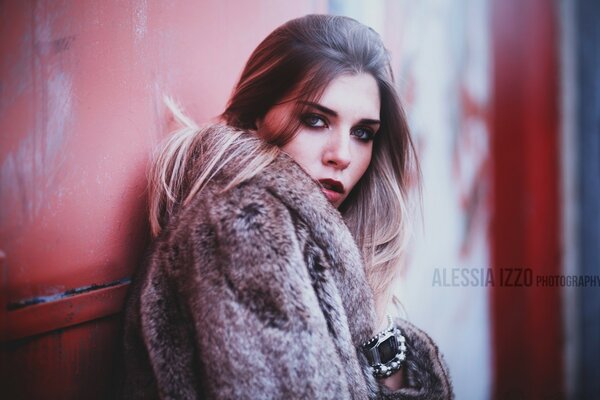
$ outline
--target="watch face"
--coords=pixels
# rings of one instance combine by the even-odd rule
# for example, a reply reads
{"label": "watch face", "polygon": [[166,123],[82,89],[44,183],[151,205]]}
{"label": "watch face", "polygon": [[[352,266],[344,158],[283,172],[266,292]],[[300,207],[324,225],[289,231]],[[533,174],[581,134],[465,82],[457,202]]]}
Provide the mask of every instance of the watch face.
{"label": "watch face", "polygon": [[397,342],[395,336],[392,335],[379,344],[378,348],[380,357],[380,362],[385,364],[391,361],[396,355],[398,348]]}

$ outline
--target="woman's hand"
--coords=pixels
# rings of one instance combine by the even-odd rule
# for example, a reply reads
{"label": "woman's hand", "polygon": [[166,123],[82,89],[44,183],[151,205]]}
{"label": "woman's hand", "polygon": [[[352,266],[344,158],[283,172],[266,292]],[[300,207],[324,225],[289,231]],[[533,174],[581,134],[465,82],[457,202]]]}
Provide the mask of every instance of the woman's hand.
{"label": "woman's hand", "polygon": [[[398,371],[394,372],[390,377],[378,379],[384,385],[391,390],[397,390],[403,387],[404,379],[403,380],[404,370],[402,366]],[[385,329],[389,328],[389,322],[392,321],[385,318],[380,318],[379,328],[378,333]]]}
{"label": "woman's hand", "polygon": [[389,389],[394,391],[399,389],[403,387],[403,367],[401,367],[398,371],[394,373],[390,376],[386,378],[380,379],[380,382],[384,384]]}

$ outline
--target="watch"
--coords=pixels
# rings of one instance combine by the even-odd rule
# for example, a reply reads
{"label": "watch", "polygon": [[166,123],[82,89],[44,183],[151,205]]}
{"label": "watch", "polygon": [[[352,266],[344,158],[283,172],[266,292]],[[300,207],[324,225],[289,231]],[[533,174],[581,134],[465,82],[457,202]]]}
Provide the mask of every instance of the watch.
{"label": "watch", "polygon": [[387,328],[374,336],[362,345],[363,352],[367,359],[369,364],[373,369],[374,376],[377,378],[384,378],[389,376],[400,369],[406,357],[406,341],[399,328],[393,324],[392,318],[388,314],[388,328]]}

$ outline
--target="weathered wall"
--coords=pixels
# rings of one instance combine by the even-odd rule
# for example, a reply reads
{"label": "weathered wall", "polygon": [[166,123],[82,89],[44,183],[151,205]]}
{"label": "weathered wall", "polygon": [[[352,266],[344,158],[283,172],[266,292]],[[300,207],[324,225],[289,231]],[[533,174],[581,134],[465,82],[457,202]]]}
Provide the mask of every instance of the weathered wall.
{"label": "weathered wall", "polygon": [[144,172],[151,148],[168,133],[168,119],[161,101],[163,93],[175,96],[198,121],[206,121],[220,113],[250,51],[273,29],[288,19],[312,12],[326,12],[323,1],[284,2],[273,0],[239,1],[138,1],[7,1],[0,4],[0,249],[4,254],[1,277],[2,379],[12,398],[104,398],[113,364],[119,329],[118,317],[110,317],[121,309],[129,277],[139,261],[146,239]]}
{"label": "weathered wall", "polygon": [[[451,370],[457,398],[480,399],[490,398],[493,374],[491,366],[493,354],[490,335],[489,289],[481,279],[490,267],[490,192],[492,187],[491,140],[490,120],[492,91],[490,5],[489,0],[460,0],[444,2],[426,0],[418,2],[403,1],[402,20],[398,25],[402,39],[398,76],[411,127],[419,153],[423,176],[422,215],[417,213],[414,222],[414,244],[409,248],[408,266],[399,283],[398,293],[408,317],[431,334],[441,347]],[[455,271],[473,273],[477,279],[466,285],[454,285],[451,278]]]}
{"label": "weathered wall", "polygon": [[[582,96],[589,106],[574,116],[573,143],[583,142],[586,156],[570,173],[584,201],[581,212],[576,195],[559,204],[557,131],[559,102],[556,10],[543,1],[495,0],[411,1],[359,0],[145,1],[12,1],[0,2],[0,329],[2,358],[0,384],[8,398],[105,398],[112,391],[120,328],[119,316],[129,279],[147,243],[144,199],[146,163],[152,148],[168,133],[169,120],[161,100],[163,94],[174,95],[197,121],[207,121],[220,113],[250,51],[274,28],[289,19],[311,12],[331,12],[353,16],[380,32],[393,57],[392,62],[423,166],[423,220],[415,220],[416,234],[397,290],[408,316],[436,339],[450,366],[458,398],[504,398],[509,394],[539,399],[551,392],[557,399],[563,397],[562,324],[560,288],[503,288],[480,281],[462,286],[434,280],[436,274],[452,274],[452,269],[499,272],[502,268],[525,267],[540,273],[561,273],[560,207],[572,207],[572,219],[585,218],[585,224],[571,226],[583,238],[590,229],[596,233],[580,243],[570,235],[566,240],[574,257],[585,256],[585,271],[597,274],[597,219],[589,218],[597,208],[597,132],[592,127],[597,108],[592,83],[598,81],[594,61],[580,67]],[[584,352],[598,327],[594,313],[598,297],[593,290],[572,292],[569,311],[579,314],[578,301],[586,302],[586,315],[573,335],[580,335],[569,370],[572,392],[593,390],[597,351]],[[579,0],[575,15],[582,21],[578,34],[593,36],[594,1]],[[583,46],[574,52],[579,59],[589,53]],[[568,272],[578,272],[577,260]]]}

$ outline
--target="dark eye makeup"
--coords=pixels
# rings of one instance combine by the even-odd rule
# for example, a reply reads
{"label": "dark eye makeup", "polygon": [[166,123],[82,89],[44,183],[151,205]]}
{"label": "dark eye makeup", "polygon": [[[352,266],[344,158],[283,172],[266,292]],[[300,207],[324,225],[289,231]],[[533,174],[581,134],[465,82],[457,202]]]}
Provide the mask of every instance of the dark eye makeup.
{"label": "dark eye makeup", "polygon": [[[319,114],[313,113],[305,113],[300,116],[300,120],[302,124],[309,128],[317,129],[328,128],[329,126],[329,122],[325,116]],[[355,137],[359,140],[364,142],[368,142],[373,140],[376,133],[374,129],[369,126],[359,125],[352,128],[350,134]]]}
{"label": "dark eye makeup", "polygon": [[313,113],[306,113],[301,116],[301,121],[305,126],[313,128],[317,128],[328,127],[327,119],[320,115]]}
{"label": "dark eye makeup", "polygon": [[375,133],[373,129],[369,127],[359,126],[354,128],[353,129],[351,133],[351,134],[363,141],[371,141],[374,139]]}

